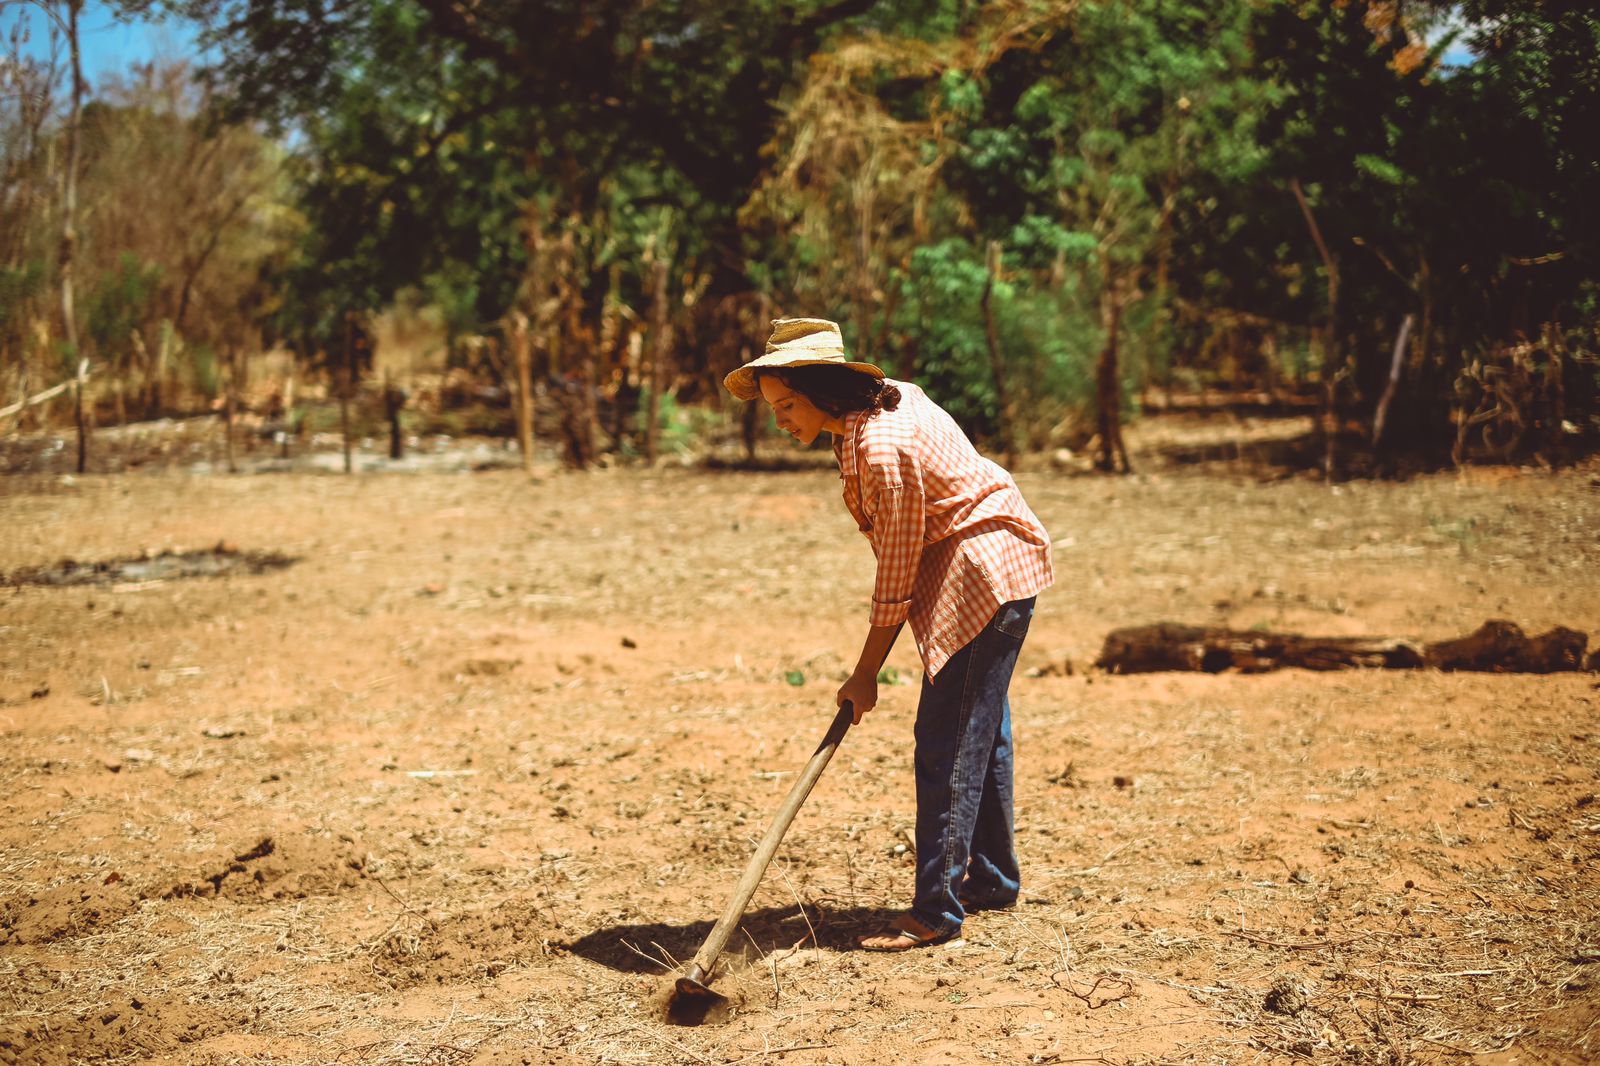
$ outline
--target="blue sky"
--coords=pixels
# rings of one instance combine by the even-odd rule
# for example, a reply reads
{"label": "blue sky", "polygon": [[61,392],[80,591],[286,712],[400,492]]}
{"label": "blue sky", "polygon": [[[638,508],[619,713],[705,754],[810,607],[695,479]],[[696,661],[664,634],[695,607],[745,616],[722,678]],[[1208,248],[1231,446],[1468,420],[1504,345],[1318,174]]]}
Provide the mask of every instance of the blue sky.
{"label": "blue sky", "polygon": [[[80,20],[80,37],[85,77],[92,91],[108,76],[125,74],[134,63],[145,63],[154,59],[195,61],[200,57],[193,24],[170,18],[162,21],[144,20],[128,23],[114,19],[111,6],[98,0],[86,0]],[[25,0],[6,0],[0,7],[0,37],[9,43],[12,29],[21,22],[30,38],[23,49],[25,55],[44,59],[50,52],[50,19],[34,4]],[[65,48],[61,45],[63,70],[66,64]]]}
{"label": "blue sky", "polygon": [[1466,41],[1470,33],[1467,23],[1460,17],[1459,8],[1454,8],[1450,17],[1434,28],[1425,37],[1431,45],[1447,33],[1453,32],[1457,34],[1456,41],[1441,55],[1441,65],[1446,66],[1469,66],[1474,60],[1473,54],[1467,46]]}

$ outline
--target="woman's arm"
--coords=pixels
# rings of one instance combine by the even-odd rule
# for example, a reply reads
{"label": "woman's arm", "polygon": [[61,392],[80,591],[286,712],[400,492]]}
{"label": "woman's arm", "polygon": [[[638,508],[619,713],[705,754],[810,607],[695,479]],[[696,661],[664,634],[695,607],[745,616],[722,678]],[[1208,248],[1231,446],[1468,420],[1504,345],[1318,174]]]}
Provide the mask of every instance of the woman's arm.
{"label": "woman's arm", "polygon": [[922,474],[913,449],[907,441],[888,439],[868,445],[862,476],[862,502],[873,523],[870,538],[877,561],[868,634],[854,672],[838,693],[839,704],[849,699],[853,706],[855,724],[877,704],[877,676],[907,619],[922,554],[925,522]]}
{"label": "woman's arm", "polygon": [[877,677],[903,626],[903,622],[888,626],[874,626],[870,628],[857,664],[851,676],[838,691],[837,703],[840,707],[848,700],[853,706],[853,724],[859,724],[865,714],[873,709],[877,701]]}

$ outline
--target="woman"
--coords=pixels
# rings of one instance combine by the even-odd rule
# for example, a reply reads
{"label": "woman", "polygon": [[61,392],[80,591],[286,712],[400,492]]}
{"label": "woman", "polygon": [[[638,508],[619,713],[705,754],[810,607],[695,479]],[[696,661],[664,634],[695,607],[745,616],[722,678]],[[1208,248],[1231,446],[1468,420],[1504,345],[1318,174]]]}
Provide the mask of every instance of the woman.
{"label": "woman", "polygon": [[1006,471],[978,454],[954,420],[913,384],[888,380],[877,366],[846,360],[839,326],[822,319],[779,319],[763,355],[728,375],[724,385],[740,400],[765,399],[781,428],[806,445],[827,430],[840,466],[844,503],[873,547],[878,562],[867,636],[854,671],[837,693],[838,704],[851,703],[856,724],[877,705],[877,674],[907,620],[925,667],[915,729],[917,883],[912,907],[878,933],[858,939],[860,948],[899,952],[958,935],[966,913],[1014,904],[1021,884],[1013,837],[1011,728],[1007,688],[1039,593],[1053,582],[1049,537]]}

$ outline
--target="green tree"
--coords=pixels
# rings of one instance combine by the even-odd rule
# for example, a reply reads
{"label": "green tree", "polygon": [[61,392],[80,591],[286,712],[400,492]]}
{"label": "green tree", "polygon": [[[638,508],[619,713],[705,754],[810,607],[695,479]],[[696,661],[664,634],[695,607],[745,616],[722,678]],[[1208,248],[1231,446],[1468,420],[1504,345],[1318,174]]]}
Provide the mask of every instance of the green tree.
{"label": "green tree", "polygon": [[[1590,139],[1568,136],[1569,122],[1596,114],[1600,88],[1600,19],[1576,6],[1504,3],[1467,5],[1477,60],[1460,70],[1439,69],[1435,54],[1420,54],[1414,31],[1391,5],[1279,3],[1262,8],[1255,32],[1262,71],[1280,91],[1260,128],[1272,160],[1257,183],[1241,192],[1252,203],[1286,204],[1298,184],[1326,249],[1325,261],[1305,228],[1290,257],[1300,261],[1292,276],[1307,319],[1320,322],[1326,351],[1323,376],[1348,375],[1355,408],[1366,420],[1388,392],[1391,339],[1407,314],[1419,323],[1403,359],[1392,439],[1415,445],[1448,441],[1457,386],[1466,367],[1484,351],[1538,338],[1546,325],[1591,317],[1595,265],[1595,196],[1600,193],[1600,156]],[[1284,229],[1281,222],[1258,210],[1245,234],[1245,247],[1263,247],[1267,228]],[[1326,307],[1319,316],[1306,301]]]}
{"label": "green tree", "polygon": [[760,153],[777,119],[775,100],[829,25],[873,9],[866,0],[807,6],[732,3],[580,4],[527,0],[471,10],[444,0],[390,0],[329,10],[299,0],[253,4],[190,4],[186,10],[214,15],[224,58],[214,74],[230,90],[233,113],[268,116],[299,131],[305,160],[300,183],[312,231],[303,255],[325,267],[343,302],[374,308],[400,287],[464,265],[474,273],[480,321],[494,323],[511,309],[526,284],[531,246],[573,232],[580,251],[573,278],[597,333],[604,259],[634,242],[625,285],[635,303],[647,292],[638,231],[657,232],[660,219],[636,225],[651,204],[672,209],[683,268],[674,272],[678,288],[705,272],[718,294],[745,288],[743,242],[734,214],[763,164]]}

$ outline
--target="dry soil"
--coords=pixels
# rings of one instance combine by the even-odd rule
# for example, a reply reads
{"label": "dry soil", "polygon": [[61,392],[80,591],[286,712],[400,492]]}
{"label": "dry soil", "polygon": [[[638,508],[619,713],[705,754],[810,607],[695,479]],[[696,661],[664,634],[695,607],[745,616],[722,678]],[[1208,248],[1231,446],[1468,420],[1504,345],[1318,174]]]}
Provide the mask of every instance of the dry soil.
{"label": "dry soil", "polygon": [[1600,633],[1600,470],[1491,470],[1329,487],[1304,477],[1265,482],[1230,464],[1166,468],[1145,452],[1140,476],[1102,479],[1034,464],[1018,480],[1055,537],[1059,584],[1043,596],[1013,689],[1025,898],[1014,910],[973,915],[959,941],[906,955],[866,955],[849,945],[906,901],[911,879],[911,725],[920,670],[908,639],[894,653],[881,707],[849,735],[788,836],[714,982],[738,1007],[725,1026],[666,1026],[659,1005],[670,969],[693,954],[832,713],[833,694],[864,627],[872,561],[825,468],[782,473],[657,470],[359,474],[16,476],[0,480],[0,572],[216,546],[291,558],[282,569],[46,587],[0,583],[0,1063],[566,1063],[1373,1062],[1576,1063],[1600,1060],[1600,687],[1594,674],[1538,676],[1381,672],[1110,676],[1088,667],[1111,627],[1166,620],[1339,635],[1459,636],[1490,617]]}

